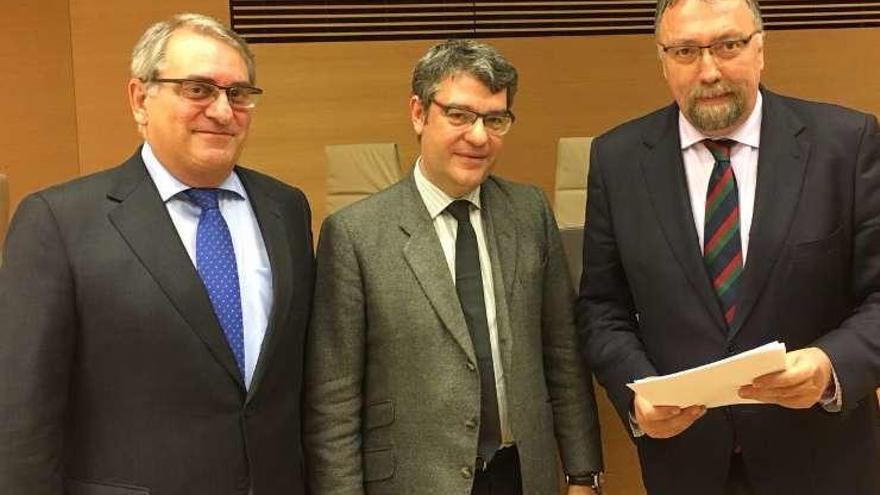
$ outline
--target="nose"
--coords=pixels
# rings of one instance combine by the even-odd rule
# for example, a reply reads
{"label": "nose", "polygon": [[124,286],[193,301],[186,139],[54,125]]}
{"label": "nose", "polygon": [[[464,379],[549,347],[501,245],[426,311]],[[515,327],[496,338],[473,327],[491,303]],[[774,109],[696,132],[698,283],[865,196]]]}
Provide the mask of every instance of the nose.
{"label": "nose", "polygon": [[225,124],[231,121],[233,115],[233,111],[229,102],[227,95],[225,91],[219,91],[216,98],[205,108],[205,115],[221,124]]}
{"label": "nose", "polygon": [[697,62],[699,67],[699,77],[702,83],[710,84],[718,81],[721,77],[719,66],[717,61],[709,49],[703,48],[700,53],[700,56]]}
{"label": "nose", "polygon": [[475,146],[481,146],[488,141],[489,137],[484,125],[482,117],[478,117],[477,119],[466,133],[465,138],[469,143]]}

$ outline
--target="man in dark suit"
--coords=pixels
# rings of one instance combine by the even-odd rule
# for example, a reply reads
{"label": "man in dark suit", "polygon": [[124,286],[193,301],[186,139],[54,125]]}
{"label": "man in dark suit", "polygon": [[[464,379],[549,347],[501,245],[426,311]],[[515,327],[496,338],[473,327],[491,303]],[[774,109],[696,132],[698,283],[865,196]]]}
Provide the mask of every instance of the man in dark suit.
{"label": "man in dark suit", "polygon": [[[664,74],[676,103],[613,130],[593,141],[589,179],[584,272],[577,309],[583,349],[621,417],[635,435],[647,490],[652,494],[774,494],[879,494],[878,445],[872,426],[879,414],[871,393],[880,380],[880,160],[880,138],[875,117],[852,110],[779,96],[758,85],[763,64],[764,35],[758,5],[752,0],[676,0],[658,2],[656,38]],[[778,339],[787,345],[786,370],[759,378],[740,389],[740,396],[770,404],[745,404],[707,410],[698,404],[683,409],[650,403],[625,387],[632,380],[702,365]]]}
{"label": "man in dark suit", "polygon": [[313,261],[308,203],[301,191],[256,172],[235,165],[244,144],[257,95],[252,54],[240,38],[216,20],[195,14],[182,14],[148,28],[134,50],[129,91],[131,109],[146,143],[121,166],[30,195],[20,204],[8,235],[0,286],[0,494],[90,495],[304,494],[300,423],[302,349],[312,293]]}
{"label": "man in dark suit", "polygon": [[577,353],[573,313],[574,292],[569,281],[556,225],[541,190],[489,176],[513,119],[511,108],[517,81],[516,69],[491,46],[459,39],[434,46],[414,69],[410,110],[421,153],[412,173],[394,186],[334,214],[324,222],[319,243],[315,302],[306,360],[305,440],[310,484],[314,494],[556,494],[559,448],[571,495],[594,493],[602,463],[593,387]]}

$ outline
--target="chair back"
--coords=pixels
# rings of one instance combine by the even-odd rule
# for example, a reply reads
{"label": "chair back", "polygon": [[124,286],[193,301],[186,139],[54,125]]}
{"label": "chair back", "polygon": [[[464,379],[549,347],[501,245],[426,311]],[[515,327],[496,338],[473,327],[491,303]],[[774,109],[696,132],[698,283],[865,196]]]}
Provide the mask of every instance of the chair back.
{"label": "chair back", "polygon": [[397,145],[393,143],[358,144],[329,145],[325,147],[327,162],[326,197],[326,216],[397,182],[402,176]]}

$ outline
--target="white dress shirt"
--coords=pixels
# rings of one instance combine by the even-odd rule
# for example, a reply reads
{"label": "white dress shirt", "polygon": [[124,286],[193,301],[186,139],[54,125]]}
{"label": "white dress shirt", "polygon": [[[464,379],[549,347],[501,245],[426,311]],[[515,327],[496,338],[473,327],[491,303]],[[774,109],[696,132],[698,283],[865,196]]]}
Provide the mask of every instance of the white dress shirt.
{"label": "white dress shirt", "polygon": [[[750,229],[753,215],[757,177],[758,156],[762,113],[762,96],[758,91],[755,107],[746,121],[726,138],[736,142],[731,151],[731,165],[733,169],[738,191],[740,226],[743,266],[746,262]],[[715,160],[711,153],[701,142],[708,138],[693,126],[680,111],[679,116],[679,128],[682,153],[695,226],[699,238],[701,252],[704,246],[704,228],[705,206],[708,186]]]}
{"label": "white dress shirt", "polygon": [[[229,228],[236,260],[241,296],[245,358],[244,383],[249,388],[254,373],[267,327],[273,301],[272,274],[268,256],[261,232],[247,194],[238,176],[233,172],[220,184],[219,209]],[[196,266],[196,235],[201,209],[189,201],[182,193],[191,188],[172,175],[156,158],[148,143],[144,143],[141,155],[149,174],[156,186],[182,242],[194,266]]]}
{"label": "white dress shirt", "polygon": [[421,158],[419,158],[413,171],[416,186],[432,220],[447,262],[454,284],[455,282],[455,249],[458,223],[452,215],[444,210],[454,201],[461,198],[468,201],[476,207],[470,209],[470,219],[477,240],[484,297],[498,399],[503,444],[509,444],[513,441],[508,422],[506,390],[499,343],[492,267],[481,217],[480,186],[460,198],[452,198],[426,178],[421,169]]}

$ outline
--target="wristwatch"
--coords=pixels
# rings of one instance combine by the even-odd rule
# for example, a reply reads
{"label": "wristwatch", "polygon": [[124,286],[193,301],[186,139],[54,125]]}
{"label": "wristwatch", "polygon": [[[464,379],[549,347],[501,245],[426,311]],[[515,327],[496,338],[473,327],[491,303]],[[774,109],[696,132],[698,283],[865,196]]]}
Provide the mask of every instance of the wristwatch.
{"label": "wristwatch", "polygon": [[594,471],[581,474],[566,474],[566,480],[569,485],[589,486],[597,495],[601,495],[601,487],[603,479],[603,473],[600,471]]}

